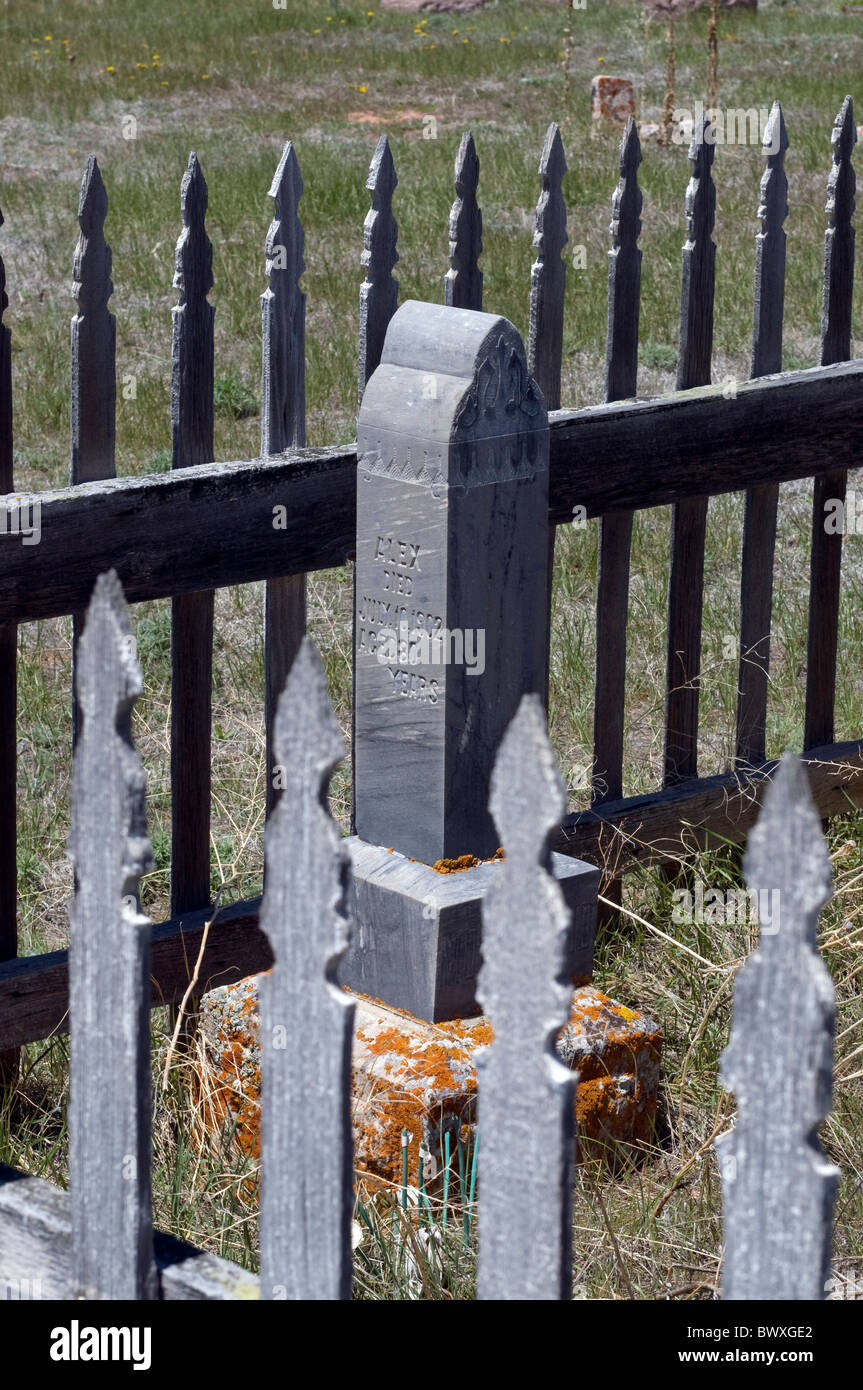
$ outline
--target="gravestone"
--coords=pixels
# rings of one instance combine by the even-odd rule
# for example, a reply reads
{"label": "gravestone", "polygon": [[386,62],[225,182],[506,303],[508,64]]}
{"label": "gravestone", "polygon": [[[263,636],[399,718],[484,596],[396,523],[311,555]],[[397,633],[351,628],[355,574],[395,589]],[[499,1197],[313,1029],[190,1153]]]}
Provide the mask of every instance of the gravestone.
{"label": "gravestone", "polygon": [[541,691],[548,644],[546,573],[548,486],[548,431],[546,410],[538,388],[528,374],[521,339],[511,323],[493,315],[410,301],[390,321],[382,361],[366,387],[358,423],[356,670],[355,829],[363,839],[396,849],[427,864],[464,855],[490,858],[499,844],[488,808],[490,774],[499,744],[525,693]]}
{"label": "gravestone", "polygon": [[[544,691],[547,651],[548,420],[541,392],[528,373],[518,330],[503,317],[409,300],[389,324],[380,364],[367,384],[358,421],[354,749],[355,837],[350,841],[356,930],[338,976],[343,984],[433,1022],[475,1012],[481,936],[481,900],[501,867],[492,861],[499,841],[488,807],[491,772],[500,742],[524,695]],[[574,859],[551,857],[572,914],[567,971],[580,981],[590,978],[598,871]]]}

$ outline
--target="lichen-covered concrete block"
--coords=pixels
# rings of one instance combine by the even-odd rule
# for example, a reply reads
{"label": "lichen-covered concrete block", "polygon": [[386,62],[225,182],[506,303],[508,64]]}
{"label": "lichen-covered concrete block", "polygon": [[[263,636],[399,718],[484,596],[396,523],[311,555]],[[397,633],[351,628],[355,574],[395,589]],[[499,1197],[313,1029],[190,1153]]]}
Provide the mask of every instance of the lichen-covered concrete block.
{"label": "lichen-covered concrete block", "polygon": [[604,119],[624,123],[629,116],[635,116],[634,90],[632,81],[626,78],[609,75],[597,75],[591,79],[591,110],[593,119],[597,120]]}
{"label": "lichen-covered concrete block", "polygon": [[[372,1181],[402,1183],[402,1130],[408,1130],[408,1182],[417,1185],[420,1145],[428,1149],[423,1176],[431,1192],[439,1191],[446,1129],[450,1129],[452,1162],[456,1151],[456,1132],[475,1123],[477,1090],[475,1053],[493,1040],[491,1025],[483,1016],[434,1025],[366,998],[357,997],[353,1048],[352,1101],[355,1167]],[[558,1041],[558,1055],[580,1075],[576,1095],[576,1128],[583,1150],[589,1148],[613,1164],[625,1151],[652,1142],[657,1110],[661,1056],[661,1031],[651,1019],[618,1003],[589,985],[575,990],[571,1016]],[[201,1034],[205,1051],[201,1077],[202,1115],[211,1129],[235,1121],[235,1138],[242,1151],[256,1158],[259,1152],[260,1076],[258,989],[260,975],[210,992],[201,1005]]]}

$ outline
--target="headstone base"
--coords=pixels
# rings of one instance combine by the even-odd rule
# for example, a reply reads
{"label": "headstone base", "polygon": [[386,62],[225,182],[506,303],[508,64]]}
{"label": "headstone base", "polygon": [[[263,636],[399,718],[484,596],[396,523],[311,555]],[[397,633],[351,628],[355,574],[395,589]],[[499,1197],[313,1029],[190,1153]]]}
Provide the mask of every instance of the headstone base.
{"label": "headstone base", "polygon": [[[352,866],[351,915],[353,922],[352,945],[339,966],[338,982],[355,992],[432,1023],[469,1017],[480,1012],[475,993],[481,960],[482,899],[503,868],[499,862],[481,862],[465,870],[447,873],[352,836],[348,843]],[[552,869],[571,914],[566,973],[576,986],[592,978],[596,908],[600,874],[596,867],[565,855],[551,854]]]}
{"label": "headstone base", "polygon": [[[400,1186],[403,1172],[402,1131],[407,1130],[408,1183],[416,1199],[421,1145],[425,1152],[423,1183],[430,1198],[440,1197],[446,1149],[444,1136],[449,1130],[450,1192],[453,1203],[459,1200],[457,1153],[460,1136],[469,1166],[475,1135],[477,1088],[475,1053],[494,1039],[490,1023],[484,1017],[432,1025],[358,997],[353,1045],[352,1104],[355,1168],[372,1185]],[[614,1168],[655,1144],[662,1040],[655,1021],[618,1003],[590,985],[575,989],[571,1017],[556,1044],[561,1061],[579,1073],[575,1112],[580,1157],[589,1150]],[[258,1157],[260,1116],[260,1068],[258,998],[259,975],[210,992],[203,1000],[200,1017],[204,1056],[201,1062],[201,1089],[210,1104],[198,1108],[210,1130],[232,1123],[236,1142],[243,1152]]]}

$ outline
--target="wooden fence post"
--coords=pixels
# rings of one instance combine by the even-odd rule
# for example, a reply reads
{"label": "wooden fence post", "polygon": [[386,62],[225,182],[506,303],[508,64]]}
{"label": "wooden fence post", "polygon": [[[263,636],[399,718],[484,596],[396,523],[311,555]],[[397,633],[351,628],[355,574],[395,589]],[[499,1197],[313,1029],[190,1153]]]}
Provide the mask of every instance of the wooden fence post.
{"label": "wooden fence post", "polygon": [[273,948],[274,966],[262,979],[260,992],[262,1089],[261,1288],[263,1299],[317,1300],[349,1299],[351,1286],[351,1220],[353,1200],[353,1156],[349,1096],[354,1005],[335,983],[336,967],[348,944],[350,931],[345,906],[349,869],[346,848],[325,803],[331,772],[344,755],[344,742],[330,705],[321,661],[311,641],[304,637],[280,700],[275,725],[275,753],[287,793],[275,807],[266,829],[266,885],[259,924]]}
{"label": "wooden fence post", "polygon": [[455,163],[455,187],[457,196],[452,206],[449,224],[449,250],[450,268],[445,275],[445,302],[447,306],[481,311],[483,306],[483,274],[477,265],[482,249],[482,215],[477,202],[477,192],[479,176],[479,162],[471,132],[467,130],[462,137]]}
{"label": "wooden fence post", "polygon": [[[384,133],[378,141],[365,185],[371,194],[371,207],[364,221],[364,248],[360,259],[367,272],[360,289],[360,317],[358,355],[358,402],[361,406],[367,383],[380,362],[388,325],[398,307],[398,282],[392,273],[399,259],[397,248],[398,225],[392,213],[392,199],[398,180],[387,137]],[[356,670],[352,662],[351,736],[352,758],[356,733]],[[353,831],[355,816],[355,776],[351,777],[351,826]],[[354,566],[352,611],[356,613],[356,570]]]}
{"label": "wooden fence post", "polygon": [[[265,457],[306,444],[305,395],[305,296],[298,284],[304,270],[304,231],[298,215],[298,205],[303,193],[302,177],[293,145],[287,141],[268,194],[276,201],[266,243],[266,269],[270,282],[262,297],[262,402],[261,455]],[[280,794],[273,773],[273,727],[278,700],[306,628],[306,576],[299,575],[267,581],[265,592],[266,807],[268,816]]]}
{"label": "wooden fence post", "polygon": [[[766,484],[746,491],[742,548],[736,758],[740,764],[756,764],[766,760],[766,722],[774,559],[779,489],[777,484]],[[775,101],[765,130],[763,143],[767,167],[761,181],[758,215],[762,225],[756,239],[755,305],[751,378],[781,371],[786,249],[783,224],[788,211],[784,155],[789,143],[780,105]]]}
{"label": "wooden fence post", "polygon": [[74,763],[69,846],[75,869],[75,895],[70,910],[70,1179],[75,1287],[83,1298],[143,1299],[156,1297],[151,1208],[150,979],[150,922],[139,910],[138,879],[154,867],[146,820],[146,780],[131,737],[131,714],[143,686],[122,589],[114,571],[98,577],[79,646],[77,688],[81,725]]}
{"label": "wooden fence post", "polygon": [[[90,155],[82,180],[78,211],[80,233],[74,252],[72,292],[79,308],[71,320],[70,479],[72,485],[115,477],[116,372],[115,365],[116,321],[107,304],[113,291],[111,251],[104,238],[104,223],[108,209],[107,195],[95,155]],[[73,692],[78,643],[85,615],[73,614]],[[76,700],[73,693],[73,744],[77,737],[78,717]]]}
{"label": "wooden fence post", "polygon": [[398,306],[398,282],[391,273],[398,262],[397,243],[398,225],[392,213],[392,199],[398,180],[386,134],[380,136],[365,185],[371,194],[371,207],[364,221],[364,248],[360,262],[366,269],[366,275],[360,289],[360,318],[358,360],[358,401],[361,405],[367,381],[379,364],[388,325]]}
{"label": "wooden fence post", "polygon": [[[210,793],[211,701],[214,592],[210,591],[182,595],[172,600],[171,779],[172,818],[171,909],[173,915],[210,904]],[[212,246],[204,227],[209,193],[196,154],[192,152],[181,185],[182,232],[177,244],[174,283],[180,298],[173,311],[171,406],[172,424],[172,467],[176,469],[209,462],[213,460],[213,388],[214,354],[213,325],[215,311],[206,298],[212,286]]]}
{"label": "wooden fence post", "polygon": [[839,1173],[825,1159],[816,1130],[830,1109],[835,1004],[832,983],[816,947],[818,913],[832,895],[830,860],[802,761],[786,753],[767,793],[744,859],[744,874],[750,890],[758,894],[761,943],[735,980],[731,1039],[722,1059],[721,1079],[737,1096],[738,1116],[734,1130],[717,1141],[723,1188],[725,1251],[722,1279],[724,1300],[823,1300],[829,1270],[832,1209]]}
{"label": "wooden fence post", "polygon": [[[598,544],[594,721],[594,758],[591,801],[594,806],[623,797],[623,750],[625,713],[628,600],[633,512],[623,511],[598,518]],[[638,170],[642,157],[636,122],[629,116],[621,141],[619,153],[619,181],[613,196],[609,266],[605,399],[611,401],[636,396],[642,253],[637,243],[641,230],[642,195],[638,183]],[[609,902],[621,903],[621,880],[613,877],[600,890]],[[612,922],[619,914],[599,903],[598,922]]]}
{"label": "wooden fence post", "polygon": [[549,836],[566,809],[565,790],[547,734],[541,700],[526,694],[501,744],[493,772],[490,807],[507,857],[483,903],[483,959],[477,994],[495,1032],[492,1044],[477,1055],[480,1144],[478,1156],[479,1206],[479,1257],[477,1297],[482,1300],[517,1299],[569,1299],[571,1290],[571,1198],[574,1156],[574,1091],[577,1077],[556,1057],[553,1038],[569,1017],[573,987],[564,977],[564,955],[569,916],[560,888],[549,872]]}
{"label": "wooden fence post", "polygon": [[[708,501],[707,496],[689,499],[673,505],[668,600],[665,755],[665,785],[670,785],[697,776],[698,730],[704,555]],[[677,390],[710,384],[712,348],[715,262],[716,247],[711,235],[714,226],[716,193],[711,173],[715,145],[707,138],[711,122],[704,112],[693,132],[689,153],[692,171],[686,194],[687,239],[684,245]]]}
{"label": "wooden fence post", "polygon": [[[9,622],[0,626],[0,962],[16,959],[17,953],[17,623]],[[2,315],[8,306],[5,266],[0,255],[0,493],[7,494],[13,491],[12,457],[13,453],[12,384],[11,365],[11,332]],[[18,1049],[0,1052],[0,1090],[15,1084],[18,1072]],[[0,210],[0,227],[5,221]]]}
{"label": "wooden fence post", "polygon": [[[811,546],[806,705],[803,750],[834,742],[835,687],[839,623],[840,579],[843,538],[841,529],[828,535],[825,525],[827,501],[836,499],[845,506],[847,471],[837,470],[817,476],[814,483]],[[828,182],[827,212],[829,225],[825,237],[825,250],[822,313],[822,366],[844,361],[851,357],[851,325],[854,267],[854,245],[855,175],[851,157],[857,136],[851,97],[847,95],[834,123],[832,135],[833,164]]]}
{"label": "wooden fence post", "polygon": [[[536,226],[533,242],[538,257],[531,269],[531,284],[528,352],[528,371],[537,380],[549,411],[560,408],[566,268],[562,253],[568,239],[566,227],[567,213],[561,185],[567,168],[559,127],[553,123],[548,126],[539,167],[543,187],[536,209]],[[548,580],[548,628],[551,632],[551,619],[556,526],[551,523],[549,530],[547,566]],[[550,645],[545,673],[544,706],[548,709],[550,653]]]}

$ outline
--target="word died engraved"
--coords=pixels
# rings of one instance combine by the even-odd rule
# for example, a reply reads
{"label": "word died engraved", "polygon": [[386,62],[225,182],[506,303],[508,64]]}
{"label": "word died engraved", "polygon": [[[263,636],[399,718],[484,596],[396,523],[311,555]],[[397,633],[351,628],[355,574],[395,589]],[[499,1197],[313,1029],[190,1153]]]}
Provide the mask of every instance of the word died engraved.
{"label": "word died engraved", "polygon": [[411,542],[392,537],[378,535],[373,554],[374,561],[383,564],[384,590],[409,595],[413,592],[413,578],[410,571],[421,572],[418,562],[420,546]]}

